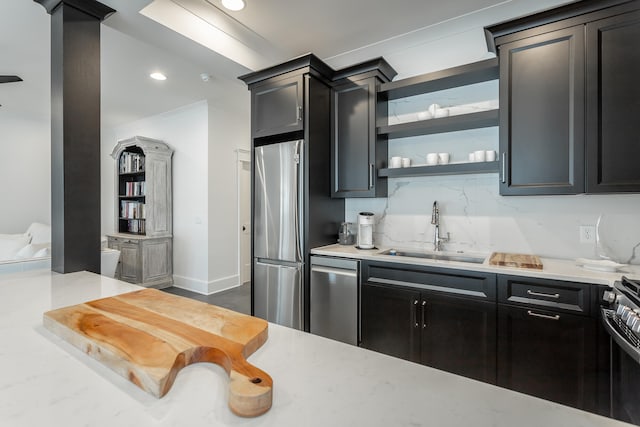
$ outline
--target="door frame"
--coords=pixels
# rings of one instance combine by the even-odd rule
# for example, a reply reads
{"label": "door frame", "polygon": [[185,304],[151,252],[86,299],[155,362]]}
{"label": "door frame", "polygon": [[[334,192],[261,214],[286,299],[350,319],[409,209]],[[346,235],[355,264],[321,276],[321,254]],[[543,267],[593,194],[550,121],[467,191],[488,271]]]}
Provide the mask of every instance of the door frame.
{"label": "door frame", "polygon": [[[242,196],[241,192],[242,188],[241,175],[243,172],[243,164],[246,163],[251,164],[251,153],[250,149],[238,148],[235,150],[237,159],[236,162],[236,177],[237,187],[236,191],[237,195],[237,227],[238,249],[237,256],[238,286],[240,286],[244,283],[242,279],[242,272],[243,268],[242,261],[242,232],[241,228],[242,220]],[[248,208],[250,209],[250,203]],[[251,255],[250,257],[250,263],[251,261]]]}

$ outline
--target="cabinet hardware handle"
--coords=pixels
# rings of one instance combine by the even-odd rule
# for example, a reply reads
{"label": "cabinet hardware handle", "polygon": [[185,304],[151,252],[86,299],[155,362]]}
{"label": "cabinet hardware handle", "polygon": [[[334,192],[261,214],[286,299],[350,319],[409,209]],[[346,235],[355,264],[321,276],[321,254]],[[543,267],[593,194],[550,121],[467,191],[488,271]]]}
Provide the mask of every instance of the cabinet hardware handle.
{"label": "cabinet hardware handle", "polygon": [[528,291],[527,289],[527,294],[534,296],[545,297],[557,299],[561,296],[557,293],[553,294],[536,292],[529,289]]}
{"label": "cabinet hardware handle", "polygon": [[416,298],[413,303],[414,319],[415,325],[414,327],[419,327],[419,325],[417,317],[417,307],[419,302]]}
{"label": "cabinet hardware handle", "polygon": [[298,106],[297,119],[299,121],[303,120],[302,119],[302,106]]}
{"label": "cabinet hardware handle", "polygon": [[506,152],[503,152],[502,155],[502,180],[501,178],[502,183],[506,183]]}
{"label": "cabinet hardware handle", "polygon": [[557,315],[550,316],[552,315],[547,315],[536,313],[530,310],[527,310],[527,314],[530,316],[542,318],[550,320],[556,320],[556,321],[560,319],[560,316],[556,314]]}
{"label": "cabinet hardware handle", "polygon": [[423,300],[422,303],[422,315],[421,313],[422,319],[422,328],[426,328],[427,325],[425,321],[426,303],[427,303],[426,300]]}
{"label": "cabinet hardware handle", "polygon": [[369,168],[369,188],[373,188],[374,184],[374,164],[372,163],[370,163]]}

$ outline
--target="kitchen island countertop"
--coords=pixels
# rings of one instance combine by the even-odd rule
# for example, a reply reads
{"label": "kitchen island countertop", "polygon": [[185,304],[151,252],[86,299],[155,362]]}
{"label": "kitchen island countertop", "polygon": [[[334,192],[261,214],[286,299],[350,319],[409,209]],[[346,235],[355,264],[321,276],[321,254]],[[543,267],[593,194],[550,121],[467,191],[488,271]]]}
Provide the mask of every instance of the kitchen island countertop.
{"label": "kitchen island countertop", "polygon": [[[576,264],[576,260],[547,258],[541,258],[543,269],[521,268],[490,265],[488,261],[490,254],[469,252],[467,255],[485,258],[484,262],[480,264],[454,261],[436,260],[386,255],[380,253],[390,248],[379,248],[368,250],[361,250],[352,245],[345,245],[333,244],[312,249],[310,254],[376,261],[457,269],[487,272],[502,274],[542,278],[547,279],[571,281],[611,286],[624,275],[634,278],[640,278],[640,265],[627,265],[614,272],[610,272],[590,270]],[[442,254],[462,254],[458,252],[449,252],[443,251]]]}
{"label": "kitchen island countertop", "polygon": [[260,417],[246,419],[235,416],[227,407],[228,378],[222,368],[209,364],[192,365],[182,370],[168,394],[159,400],[153,397],[42,327],[42,313],[48,310],[139,289],[133,285],[90,273],[82,272],[63,275],[43,270],[0,276],[0,335],[3,344],[0,350],[0,425],[8,427],[57,426],[125,427],[168,426],[397,426],[436,425],[440,427],[453,426],[619,426],[628,425],[616,421],[416,364],[273,324],[269,325],[269,340],[247,360],[271,375],[274,381],[273,408]]}

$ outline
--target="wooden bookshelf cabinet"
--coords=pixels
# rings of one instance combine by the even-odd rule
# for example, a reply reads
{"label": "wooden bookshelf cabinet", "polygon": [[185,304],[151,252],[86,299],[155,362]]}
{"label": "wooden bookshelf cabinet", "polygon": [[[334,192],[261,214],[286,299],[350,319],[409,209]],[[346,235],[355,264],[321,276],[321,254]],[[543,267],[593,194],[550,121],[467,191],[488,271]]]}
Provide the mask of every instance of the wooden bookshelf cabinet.
{"label": "wooden bookshelf cabinet", "polygon": [[129,282],[151,287],[165,287],[173,284],[172,271],[172,161],[173,150],[165,143],[159,140],[138,136],[117,142],[111,154],[115,162],[115,188],[116,192],[115,215],[115,233],[108,236],[108,246],[121,251],[120,261],[116,271],[116,278]]}

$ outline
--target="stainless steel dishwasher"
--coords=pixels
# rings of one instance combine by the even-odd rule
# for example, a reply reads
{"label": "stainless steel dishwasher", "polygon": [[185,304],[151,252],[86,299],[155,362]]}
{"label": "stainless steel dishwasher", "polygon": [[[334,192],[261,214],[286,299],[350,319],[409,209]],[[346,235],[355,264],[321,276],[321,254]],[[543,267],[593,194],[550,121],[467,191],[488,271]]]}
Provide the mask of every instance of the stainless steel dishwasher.
{"label": "stainless steel dishwasher", "polygon": [[311,256],[310,289],[310,332],[314,334],[351,344],[358,345],[359,339],[359,261],[355,260],[318,256]]}

